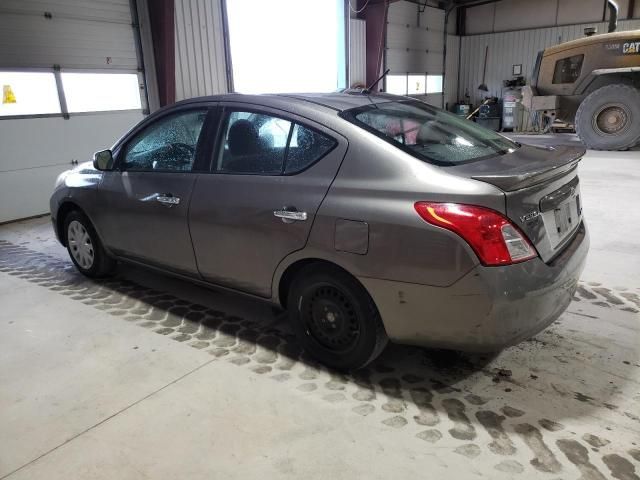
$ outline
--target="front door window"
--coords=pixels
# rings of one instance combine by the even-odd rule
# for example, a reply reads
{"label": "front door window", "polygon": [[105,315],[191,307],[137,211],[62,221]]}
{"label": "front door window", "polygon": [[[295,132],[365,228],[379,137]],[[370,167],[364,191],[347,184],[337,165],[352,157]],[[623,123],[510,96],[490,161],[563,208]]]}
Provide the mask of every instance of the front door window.
{"label": "front door window", "polygon": [[188,172],[192,170],[196,155],[198,140],[207,114],[207,110],[194,110],[167,116],[155,122],[134,137],[128,144],[124,153],[122,165],[123,170],[130,171]]}

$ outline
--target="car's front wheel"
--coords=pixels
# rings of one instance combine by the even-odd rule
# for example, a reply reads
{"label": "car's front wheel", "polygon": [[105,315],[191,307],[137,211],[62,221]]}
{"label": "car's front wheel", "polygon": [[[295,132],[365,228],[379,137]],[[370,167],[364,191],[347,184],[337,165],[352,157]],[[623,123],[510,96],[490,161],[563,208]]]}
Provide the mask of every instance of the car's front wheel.
{"label": "car's front wheel", "polygon": [[365,366],[373,360],[382,352],[388,341],[378,310],[368,293],[357,280],[345,272],[336,268],[321,266],[310,266],[299,272],[294,281],[290,290],[287,304],[293,327],[302,346],[315,358],[328,366],[341,370],[354,370]]}
{"label": "car's front wheel", "polygon": [[95,278],[105,276],[112,272],[115,266],[115,262],[105,251],[96,232],[88,218],[79,211],[71,211],[65,219],[64,226],[65,237],[67,249],[72,260],[78,270],[86,276]]}

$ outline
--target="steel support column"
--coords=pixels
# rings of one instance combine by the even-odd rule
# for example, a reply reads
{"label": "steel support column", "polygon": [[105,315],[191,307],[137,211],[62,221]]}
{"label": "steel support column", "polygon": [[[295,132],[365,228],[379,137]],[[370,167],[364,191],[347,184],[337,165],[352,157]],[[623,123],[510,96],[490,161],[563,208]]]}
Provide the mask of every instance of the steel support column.
{"label": "steel support column", "polygon": [[175,11],[174,0],[148,0],[149,15],[151,25],[154,56],[158,87],[158,93],[160,106],[169,105],[175,103]]}
{"label": "steel support column", "polygon": [[[386,40],[386,28],[389,0],[379,1],[375,2],[371,0],[359,16],[366,20],[366,81],[367,85],[372,84],[380,75],[383,64],[383,56]],[[381,82],[373,89],[376,91],[380,90]]]}

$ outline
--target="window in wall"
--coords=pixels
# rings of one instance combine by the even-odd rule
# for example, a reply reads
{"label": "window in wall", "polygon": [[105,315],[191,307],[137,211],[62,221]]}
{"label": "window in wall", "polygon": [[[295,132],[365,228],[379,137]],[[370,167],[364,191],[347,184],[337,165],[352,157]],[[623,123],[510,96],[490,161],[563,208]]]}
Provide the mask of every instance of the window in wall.
{"label": "window in wall", "polygon": [[443,93],[443,75],[427,75],[426,86],[426,94]]}
{"label": "window in wall", "polygon": [[226,0],[234,90],[243,93],[324,92],[330,92],[346,87],[346,38],[344,30],[344,2],[334,0],[285,0],[267,1],[245,0]]}
{"label": "window in wall", "polygon": [[584,55],[575,55],[577,56],[567,57],[556,62],[552,84],[567,84],[574,83],[580,76]]}
{"label": "window in wall", "polygon": [[60,104],[54,74],[46,72],[14,72],[0,71],[0,86],[2,90],[2,101],[0,105],[0,117],[24,115],[51,114],[61,114]]}
{"label": "window in wall", "polygon": [[426,75],[408,75],[408,95],[424,95],[426,92]]}
{"label": "window in wall", "polygon": [[140,88],[137,74],[123,73],[90,73],[62,72],[61,77],[69,113],[138,109],[141,109]]}
{"label": "window in wall", "polygon": [[385,92],[398,95],[420,95],[442,93],[443,89],[443,75],[412,74],[406,75],[389,75],[386,77]]}
{"label": "window in wall", "polygon": [[385,91],[388,93],[398,95],[407,95],[408,92],[407,87],[407,75],[387,75],[385,78]]}
{"label": "window in wall", "polygon": [[191,171],[194,163],[199,136],[207,114],[206,109],[179,113],[165,117],[153,123],[131,140],[127,146],[124,156],[124,169],[130,171]]}

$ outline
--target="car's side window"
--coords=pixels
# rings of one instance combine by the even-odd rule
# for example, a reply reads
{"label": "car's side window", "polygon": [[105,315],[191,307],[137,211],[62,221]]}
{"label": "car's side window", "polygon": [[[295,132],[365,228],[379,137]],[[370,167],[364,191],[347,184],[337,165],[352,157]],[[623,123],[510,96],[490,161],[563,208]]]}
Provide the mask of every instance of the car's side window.
{"label": "car's side window", "polygon": [[207,113],[207,109],[198,109],[169,115],[157,121],[137,134],[127,145],[123,154],[121,163],[123,170],[132,171],[173,171],[180,172],[191,171],[195,160],[198,141]]}
{"label": "car's side window", "polygon": [[289,174],[303,170],[318,160],[330,151],[336,145],[336,141],[327,136],[298,124],[295,123],[287,155],[284,173]]}
{"label": "car's side window", "polygon": [[227,115],[222,145],[217,157],[215,170],[222,173],[276,175],[282,173],[288,141],[293,123],[284,119],[264,114],[238,111],[233,111]]}
{"label": "car's side window", "polygon": [[232,111],[227,114],[224,122],[221,148],[216,156],[215,171],[222,173],[269,175],[294,174],[307,168],[329,152],[338,144],[330,137],[315,130],[282,118],[261,113],[241,111]]}

